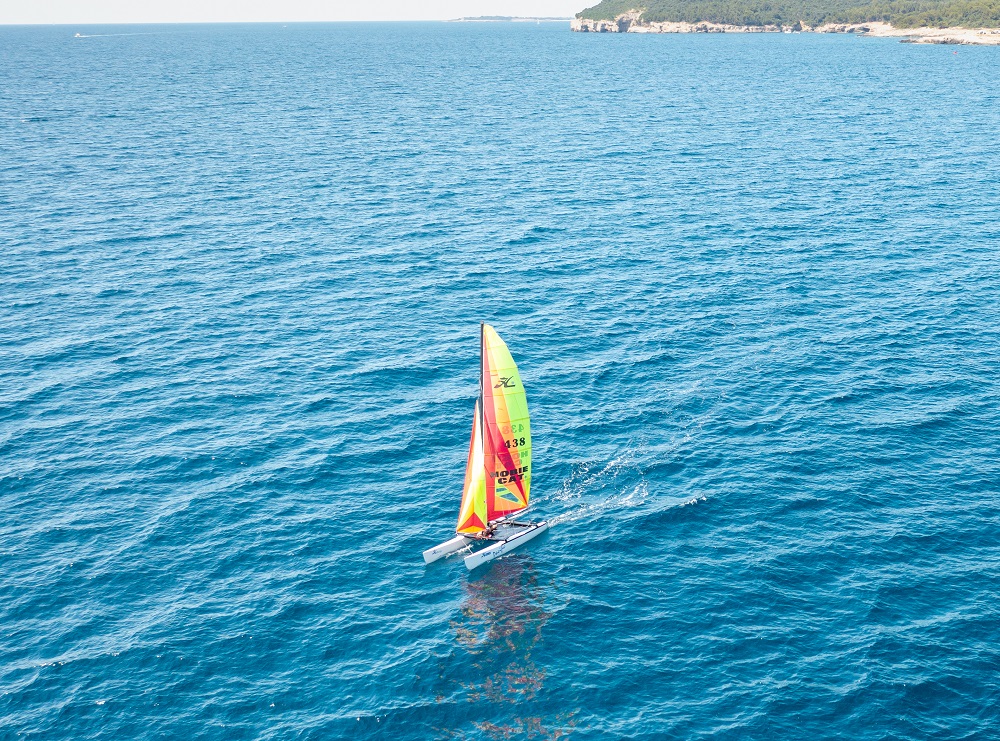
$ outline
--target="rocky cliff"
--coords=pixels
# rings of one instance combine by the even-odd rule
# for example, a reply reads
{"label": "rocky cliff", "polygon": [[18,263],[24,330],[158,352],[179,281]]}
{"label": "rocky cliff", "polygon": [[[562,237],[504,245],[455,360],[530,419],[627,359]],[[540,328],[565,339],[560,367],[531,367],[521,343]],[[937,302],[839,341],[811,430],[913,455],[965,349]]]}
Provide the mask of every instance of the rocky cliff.
{"label": "rocky cliff", "polygon": [[695,23],[663,21],[648,22],[643,20],[641,11],[633,10],[619,15],[612,20],[598,20],[578,17],[571,20],[571,30],[578,32],[617,33],[782,33],[804,32],[827,33],[850,33],[878,37],[895,37],[907,43],[1000,45],[1000,29],[990,28],[973,29],[961,28],[932,28],[898,29],[887,23],[876,22],[852,24],[828,24],[812,27],[800,21],[792,25],[774,25],[747,26],[700,22]]}

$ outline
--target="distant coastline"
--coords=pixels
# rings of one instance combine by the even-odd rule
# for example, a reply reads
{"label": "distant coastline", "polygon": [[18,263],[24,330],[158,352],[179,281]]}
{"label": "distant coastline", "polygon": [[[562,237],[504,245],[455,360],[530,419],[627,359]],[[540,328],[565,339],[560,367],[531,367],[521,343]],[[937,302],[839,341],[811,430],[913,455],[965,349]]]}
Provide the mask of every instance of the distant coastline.
{"label": "distant coastline", "polygon": [[897,28],[886,22],[844,23],[828,23],[812,26],[799,22],[792,24],[737,25],[707,22],[644,21],[639,10],[619,14],[615,19],[593,19],[577,17],[571,20],[571,30],[576,32],[619,33],[821,33],[850,33],[862,36],[899,38],[904,43],[974,45],[1000,45],[1000,28],[963,28],[959,27],[933,28],[929,27],[911,28]]}

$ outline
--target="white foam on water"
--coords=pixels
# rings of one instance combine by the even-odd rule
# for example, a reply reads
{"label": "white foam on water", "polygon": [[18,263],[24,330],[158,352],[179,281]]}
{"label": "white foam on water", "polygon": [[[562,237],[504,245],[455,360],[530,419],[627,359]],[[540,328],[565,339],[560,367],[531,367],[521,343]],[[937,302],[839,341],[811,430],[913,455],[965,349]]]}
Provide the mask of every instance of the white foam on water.
{"label": "white foam on water", "polygon": [[553,496],[553,500],[569,504],[567,511],[550,519],[550,524],[554,525],[620,510],[640,507],[649,497],[649,488],[638,461],[637,448],[630,447],[603,464],[599,461],[578,464],[564,481],[560,491]]}

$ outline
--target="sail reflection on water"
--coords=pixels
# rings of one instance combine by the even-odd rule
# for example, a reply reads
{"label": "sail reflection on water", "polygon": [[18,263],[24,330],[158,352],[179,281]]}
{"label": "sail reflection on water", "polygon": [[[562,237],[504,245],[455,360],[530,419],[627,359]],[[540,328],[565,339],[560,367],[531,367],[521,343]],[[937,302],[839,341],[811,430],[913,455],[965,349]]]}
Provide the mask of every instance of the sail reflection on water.
{"label": "sail reflection on water", "polygon": [[544,626],[553,615],[545,606],[545,589],[540,586],[531,555],[519,554],[498,561],[483,578],[468,581],[459,617],[451,622],[456,642],[467,652],[473,681],[463,682],[466,699],[482,710],[482,719],[473,722],[478,731],[490,738],[506,739],[513,738],[552,739],[564,737],[573,729],[572,712],[553,717],[532,714],[535,699],[543,689],[545,670],[536,663],[533,653],[541,644]]}

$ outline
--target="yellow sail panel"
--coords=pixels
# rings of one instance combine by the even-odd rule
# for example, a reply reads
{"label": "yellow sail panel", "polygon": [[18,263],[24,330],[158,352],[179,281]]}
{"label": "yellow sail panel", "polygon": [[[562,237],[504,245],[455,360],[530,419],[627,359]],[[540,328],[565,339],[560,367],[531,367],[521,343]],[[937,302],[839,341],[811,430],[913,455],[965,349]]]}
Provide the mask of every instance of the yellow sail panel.
{"label": "yellow sail panel", "polygon": [[486,481],[482,433],[479,405],[477,401],[475,409],[462,499],[456,533],[465,534],[476,534],[485,530],[487,521],[486,490]]}
{"label": "yellow sail panel", "polygon": [[506,345],[493,328],[484,324],[482,330],[483,440],[486,481],[486,508],[487,522],[527,507],[529,502],[531,471],[531,441],[529,417],[526,396],[517,367]]}

